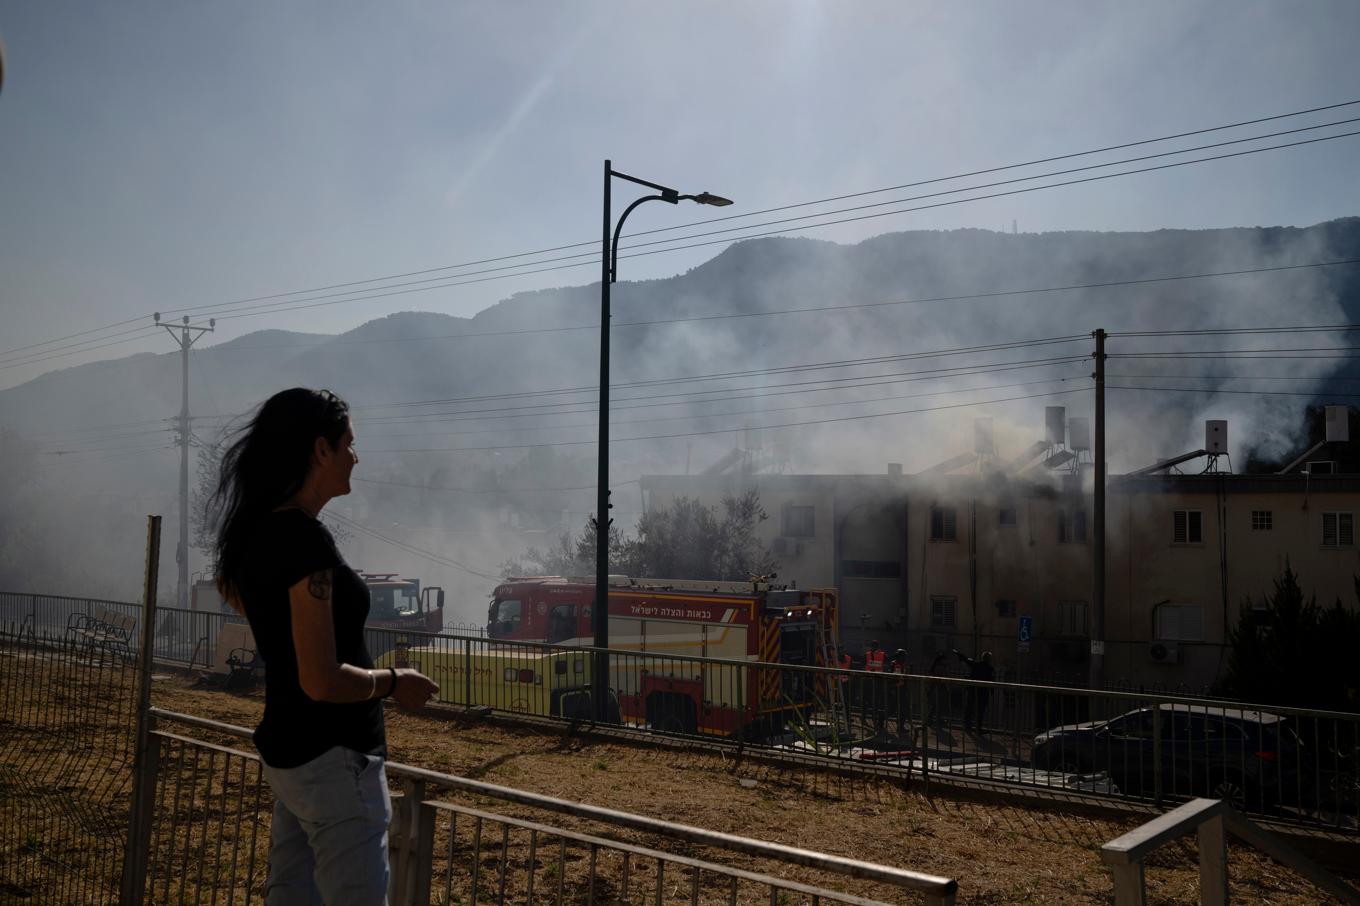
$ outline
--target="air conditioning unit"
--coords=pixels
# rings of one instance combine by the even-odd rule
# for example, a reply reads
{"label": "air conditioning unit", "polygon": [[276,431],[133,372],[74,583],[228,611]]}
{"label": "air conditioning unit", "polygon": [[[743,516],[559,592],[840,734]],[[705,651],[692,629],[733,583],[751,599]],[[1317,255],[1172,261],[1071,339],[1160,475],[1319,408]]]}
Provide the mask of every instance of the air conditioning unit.
{"label": "air conditioning unit", "polygon": [[1149,657],[1153,662],[1168,664],[1180,664],[1181,654],[1179,646],[1173,642],[1156,641],[1150,644],[1148,650]]}

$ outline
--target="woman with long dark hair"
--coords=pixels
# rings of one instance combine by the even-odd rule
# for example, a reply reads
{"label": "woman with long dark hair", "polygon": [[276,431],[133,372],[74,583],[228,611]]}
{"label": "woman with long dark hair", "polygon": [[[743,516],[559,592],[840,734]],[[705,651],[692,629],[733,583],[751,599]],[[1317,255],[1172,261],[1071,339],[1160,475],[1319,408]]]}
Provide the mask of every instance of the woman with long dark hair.
{"label": "woman with long dark hair", "polygon": [[386,751],[382,699],[391,696],[407,709],[421,708],[439,689],[431,680],[412,669],[374,669],[362,635],[370,603],[366,585],[346,564],[318,515],[330,499],[350,493],[350,473],[358,461],[347,403],[327,391],[294,388],[270,397],[225,453],[214,503],[218,514],[217,580],[224,597],[247,618],[266,666],[266,705],[254,738],[275,800],[266,899],[270,906],[323,903],[327,906],[370,906],[385,903],[388,880],[387,831],[391,813],[384,766]]}

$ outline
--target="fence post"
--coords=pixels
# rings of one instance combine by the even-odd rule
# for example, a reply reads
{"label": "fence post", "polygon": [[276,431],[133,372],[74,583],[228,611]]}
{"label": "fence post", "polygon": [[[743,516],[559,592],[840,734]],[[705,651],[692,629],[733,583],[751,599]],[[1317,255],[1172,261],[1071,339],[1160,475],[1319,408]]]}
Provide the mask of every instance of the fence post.
{"label": "fence post", "polygon": [[423,805],[426,789],[424,781],[402,778],[400,797],[394,798],[391,828],[391,900],[394,906],[415,906],[429,902],[431,885],[435,813],[433,808]]}
{"label": "fence post", "polygon": [[1227,856],[1225,822],[1221,814],[1198,825],[1197,833],[1199,850],[1200,902],[1206,906],[1226,906],[1228,899]]}
{"label": "fence post", "polygon": [[150,842],[150,835],[159,760],[159,739],[151,736],[150,691],[155,609],[159,564],[161,516],[151,515],[148,519],[144,583],[144,599],[141,644],[138,654],[138,692],[136,734],[133,769],[134,781],[120,895],[120,906],[139,906],[144,894]]}
{"label": "fence post", "polygon": [[1115,906],[1145,906],[1144,868],[1141,858],[1130,862],[1112,865]]}
{"label": "fence post", "polygon": [[471,639],[466,637],[463,641],[464,652],[462,661],[464,681],[464,699],[463,704],[465,708],[470,708],[473,704],[472,690]]}
{"label": "fence post", "polygon": [[1154,702],[1152,712],[1153,779],[1154,783],[1154,802],[1160,806],[1163,800],[1162,737],[1161,715],[1162,711],[1159,702]]}

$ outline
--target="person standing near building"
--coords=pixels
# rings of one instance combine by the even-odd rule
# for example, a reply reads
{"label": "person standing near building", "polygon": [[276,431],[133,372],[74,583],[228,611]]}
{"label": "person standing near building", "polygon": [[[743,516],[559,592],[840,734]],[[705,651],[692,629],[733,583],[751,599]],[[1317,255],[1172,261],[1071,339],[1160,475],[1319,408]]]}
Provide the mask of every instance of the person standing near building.
{"label": "person standing near building", "polygon": [[871,721],[876,730],[881,729],[884,718],[884,701],[883,674],[886,663],[886,652],[880,648],[878,640],[872,640],[865,651],[865,669],[871,676],[865,677],[867,688],[861,698],[862,706],[866,712],[865,716]]}
{"label": "person standing near building", "polygon": [[[983,732],[983,719],[988,706],[992,689],[985,686],[969,686],[966,696],[965,715],[965,729],[975,729],[979,732]],[[969,667],[969,679],[990,682],[995,678],[991,651],[984,651],[979,658],[971,658],[956,650],[953,653]]]}
{"label": "person standing near building", "polygon": [[264,403],[223,457],[220,480],[213,502],[219,528],[216,543],[216,572],[220,593],[249,621],[260,654],[267,664],[264,714],[253,736],[274,801],[266,897],[267,906],[324,903],[328,906],[377,906],[386,902],[389,873],[387,832],[392,810],[385,775],[386,747],[382,699],[391,696],[408,709],[419,709],[439,690],[437,685],[414,669],[375,669],[363,637],[369,602],[368,588],[345,562],[318,514],[331,499],[350,493],[350,474],[358,461],[347,403],[329,392],[298,388],[277,393]]}

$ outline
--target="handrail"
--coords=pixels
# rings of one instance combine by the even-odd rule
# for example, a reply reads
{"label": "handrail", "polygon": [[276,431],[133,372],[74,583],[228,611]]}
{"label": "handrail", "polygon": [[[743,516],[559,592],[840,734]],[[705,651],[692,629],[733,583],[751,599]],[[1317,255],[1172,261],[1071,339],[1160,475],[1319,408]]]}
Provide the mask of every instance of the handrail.
{"label": "handrail", "polygon": [[[856,878],[924,891],[929,895],[951,901],[957,890],[957,880],[724,833],[538,794],[388,761],[386,768],[389,774],[554,812],[592,819],[679,840],[777,860]],[[148,711],[155,720],[182,724],[236,737],[250,738],[250,731],[230,724],[153,707]]]}
{"label": "handrail", "polygon": [[[1151,704],[1182,704],[1200,707],[1221,708],[1231,712],[1256,711],[1286,716],[1352,721],[1358,719],[1355,713],[1175,693],[1167,691],[1109,688],[1091,689],[1079,686],[1062,686],[1016,682],[1007,680],[975,680],[965,677],[910,673],[904,675],[915,681],[1026,692],[1068,695],[1097,695],[1109,698],[1139,699]],[[466,635],[454,633],[432,633],[383,627],[365,627],[365,632],[388,633],[412,638],[462,641],[544,652],[591,654],[607,650],[616,657],[663,659],[667,661],[747,668],[769,666],[827,676],[848,674],[854,677],[881,678],[892,674],[833,666],[766,664],[758,661],[718,658],[614,648],[598,649],[591,646],[565,646],[553,643],[496,639],[483,635]],[[182,613],[205,617],[218,617],[216,613],[158,606],[158,613]],[[117,604],[140,609],[141,603],[69,598],[79,600]],[[41,597],[56,598],[61,596],[42,595]],[[21,595],[30,593],[0,593]]]}
{"label": "handrail", "polygon": [[1302,875],[1316,886],[1349,904],[1360,904],[1360,892],[1322,867],[1291,845],[1270,834],[1222,801],[1199,798],[1186,803],[1105,844],[1101,850],[1101,858],[1113,871],[1116,906],[1143,906],[1146,900],[1143,867],[1144,859],[1161,846],[1192,831],[1197,832],[1199,844],[1201,903],[1217,906],[1228,903],[1226,832],[1229,832]]}

